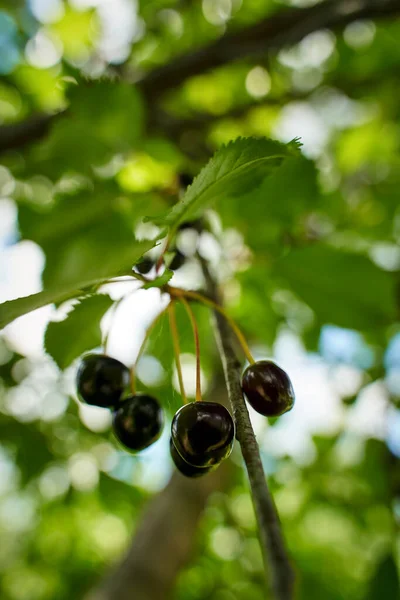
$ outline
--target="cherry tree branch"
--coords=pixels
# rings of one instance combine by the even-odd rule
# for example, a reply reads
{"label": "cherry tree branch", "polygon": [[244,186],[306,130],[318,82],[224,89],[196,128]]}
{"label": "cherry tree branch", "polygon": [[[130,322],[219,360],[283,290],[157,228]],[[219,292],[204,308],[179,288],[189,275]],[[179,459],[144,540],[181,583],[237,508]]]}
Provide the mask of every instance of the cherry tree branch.
{"label": "cherry tree branch", "polygon": [[[278,600],[292,600],[295,575],[287,553],[279,519],[273,499],[268,487],[260,456],[260,452],[243,396],[241,386],[241,365],[237,358],[232,341],[232,332],[228,323],[222,314],[215,310],[214,315],[216,337],[223,365],[228,394],[236,425],[236,436],[240,444],[250,483],[252,498],[259,530],[259,534],[265,567],[270,579],[270,584],[274,598]],[[207,263],[202,260],[201,262],[209,293],[214,301],[220,303],[218,295],[217,285],[210,272]]]}
{"label": "cherry tree branch", "polygon": [[26,120],[15,124],[4,125],[0,127],[0,152],[7,151],[22,147],[32,142],[45,136],[48,132],[51,126],[58,116],[58,115],[65,114],[65,111],[54,115],[52,114],[39,114],[33,115]]}
{"label": "cherry tree branch", "polygon": [[149,99],[155,94],[159,95],[180,85],[188,78],[245,57],[255,57],[297,43],[310,33],[322,29],[338,29],[355,20],[388,18],[400,14],[400,0],[327,0],[307,8],[284,8],[248,27],[224,35],[209,45],[177,58],[169,63],[151,71],[138,85]]}
{"label": "cherry tree branch", "polygon": [[[252,25],[226,34],[207,46],[175,58],[171,62],[151,71],[135,84],[143,94],[148,105],[152,106],[150,126],[165,129],[167,134],[169,123],[164,114],[153,105],[166,92],[179,86],[189,77],[221,66],[245,57],[256,57],[296,43],[312,32],[322,29],[339,29],[353,21],[363,19],[386,19],[400,15],[400,0],[326,0],[309,8],[284,8]],[[49,127],[58,115],[37,115],[19,123],[0,127],[0,152],[21,147],[42,138],[47,132]],[[120,76],[125,76],[120,69]]]}

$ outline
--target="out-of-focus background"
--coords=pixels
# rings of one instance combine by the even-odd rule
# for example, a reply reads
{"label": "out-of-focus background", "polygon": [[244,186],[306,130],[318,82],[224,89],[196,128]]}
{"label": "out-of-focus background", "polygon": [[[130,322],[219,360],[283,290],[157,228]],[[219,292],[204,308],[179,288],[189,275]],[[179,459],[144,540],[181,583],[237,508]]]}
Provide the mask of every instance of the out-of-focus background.
{"label": "out-of-focus background", "polygon": [[[195,248],[209,261],[221,284],[227,309],[243,330],[256,358],[273,358],[290,374],[296,393],[295,409],[274,422],[251,413],[290,553],[298,574],[299,600],[396,600],[399,594],[400,524],[400,244],[400,80],[400,2],[269,0],[0,0],[0,302],[55,287],[107,256],[125,253],[132,233],[143,240],[158,233],[143,217],[160,214],[183,194],[182,173],[194,176],[217,148],[239,136],[266,136],[281,141],[302,140],[302,160],[285,163],[284,175],[267,181],[261,194],[217,203],[207,214],[208,232],[181,234],[177,246],[189,256],[172,283],[201,289],[203,276],[194,256]],[[78,404],[74,381],[83,328],[58,328],[43,348],[48,321],[61,322],[75,302],[43,307],[14,321],[0,333],[0,593],[2,600],[63,600],[87,598],[130,547],[132,536],[173,473],[168,451],[168,422],[161,440],[139,455],[129,455],[117,446],[110,432],[111,418],[107,410]],[[267,596],[250,495],[238,447],[234,450],[228,475],[207,492],[208,499],[196,531],[187,531],[189,552],[174,576],[172,598],[179,600],[259,600]],[[146,327],[165,301],[156,289],[135,292],[137,282],[119,282],[100,289],[119,305],[88,317],[86,334],[99,347],[98,321],[111,354],[130,365],[135,360]],[[157,396],[171,418],[180,403],[167,322],[161,320],[138,367],[139,386]],[[201,330],[203,389],[211,393],[221,371],[206,309],[195,307]],[[194,353],[189,324],[179,312],[184,378],[189,396],[194,397]],[[156,580],[159,571],[150,554],[145,557]]]}

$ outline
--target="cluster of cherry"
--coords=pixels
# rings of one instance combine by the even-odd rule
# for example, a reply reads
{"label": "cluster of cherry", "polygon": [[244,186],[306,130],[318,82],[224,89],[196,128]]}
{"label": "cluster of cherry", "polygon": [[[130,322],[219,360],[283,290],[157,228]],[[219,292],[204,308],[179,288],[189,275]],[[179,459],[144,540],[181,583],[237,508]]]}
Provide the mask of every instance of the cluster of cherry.
{"label": "cluster of cherry", "polygon": [[[294,403],[293,387],[287,374],[273,362],[266,360],[254,362],[242,333],[220,305],[196,292],[169,287],[168,283],[163,291],[169,293],[171,302],[168,307],[178,377],[184,404],[174,415],[171,426],[170,451],[173,462],[181,473],[189,477],[198,477],[215,469],[232,451],[235,435],[235,424],[229,411],[221,404],[202,400],[200,386],[200,355],[198,327],[188,300],[197,300],[223,314],[237,337],[250,363],[242,375],[242,389],[248,401],[257,412],[269,417],[276,417],[291,409]],[[89,404],[109,408],[113,413],[112,427],[117,440],[129,451],[137,452],[149,446],[161,436],[164,420],[163,410],[155,398],[146,394],[136,393],[134,369],[129,370],[123,363],[105,354],[89,354],[82,359],[77,376],[77,386],[79,398]],[[179,354],[179,342],[174,309],[176,300],[183,304],[192,324],[196,348],[196,402],[186,403]],[[171,270],[179,269],[187,258],[177,246],[172,244],[174,236],[169,235],[163,250],[157,261],[147,255],[134,267],[133,273],[146,284],[149,280],[145,277],[155,266],[156,272],[165,261],[167,250],[172,254],[172,259],[167,262]],[[179,224],[177,234],[187,229],[200,235],[208,225],[203,218]],[[180,175],[179,185],[182,189],[191,183],[191,175]],[[139,353],[137,363],[151,329],[151,325]],[[125,394],[130,383],[131,394]]]}
{"label": "cluster of cherry", "polygon": [[[137,452],[151,445],[160,437],[164,422],[163,409],[155,398],[145,394],[135,393],[123,398],[130,381],[130,371],[122,362],[103,354],[89,354],[82,359],[77,376],[77,388],[80,399],[86,403],[111,409],[113,416],[113,431],[118,441],[129,451]],[[231,454],[235,435],[235,426],[230,412],[220,403],[201,401],[186,403],[178,410],[173,418],[171,427],[170,452],[174,463],[179,471],[187,477],[197,477],[212,471]],[[268,417],[276,417],[291,409],[294,403],[294,391],[287,373],[271,361],[264,360],[251,363],[243,373],[242,388],[247,400],[256,411]]]}

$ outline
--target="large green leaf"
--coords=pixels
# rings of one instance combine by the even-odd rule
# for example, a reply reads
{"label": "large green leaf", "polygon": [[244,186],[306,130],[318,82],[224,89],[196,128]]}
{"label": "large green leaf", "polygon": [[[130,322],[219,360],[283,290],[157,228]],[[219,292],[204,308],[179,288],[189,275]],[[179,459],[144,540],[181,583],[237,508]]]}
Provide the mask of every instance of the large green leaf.
{"label": "large green leaf", "polygon": [[[46,249],[46,265],[43,275],[43,283],[46,288],[61,286],[71,281],[86,278],[86,274],[94,271],[102,274],[97,279],[107,278],[126,273],[143,253],[154,245],[154,242],[137,242],[121,216],[115,214],[109,216],[109,218],[66,240],[61,245],[53,244],[50,249]],[[141,249],[139,257],[135,254],[137,248]]]}
{"label": "large green leaf", "polygon": [[[306,215],[319,208],[321,196],[318,189],[315,165],[300,153],[295,156],[289,155],[283,159],[279,167],[272,170],[257,189],[246,189],[242,195],[231,195],[228,202],[220,202],[218,210],[225,227],[234,227],[244,234],[246,243],[253,250],[258,253],[269,251],[279,252],[283,236],[293,234],[295,237],[298,230],[303,228]],[[279,244],[278,248],[271,248],[275,244]]]}
{"label": "large green leaf", "polygon": [[136,223],[145,213],[149,203],[133,198],[121,197],[120,191],[112,182],[104,182],[101,186],[97,185],[93,190],[83,190],[75,194],[56,195],[54,205],[44,207],[30,204],[20,204],[18,214],[19,228],[22,238],[32,240],[41,246],[46,256],[46,263],[42,278],[45,289],[58,286],[70,277],[85,276],[95,263],[103,261],[103,257],[115,254],[117,264],[119,254],[124,254],[124,247],[131,248],[132,232]]}
{"label": "large green leaf", "polygon": [[19,316],[53,302],[58,303],[64,300],[82,295],[82,291],[105,280],[126,273],[155,242],[135,240],[132,233],[133,223],[144,211],[142,203],[134,219],[130,212],[126,214],[122,211],[117,190],[114,185],[105,183],[102,189],[97,189],[93,192],[84,191],[78,194],[57,197],[55,205],[51,208],[35,207],[22,204],[19,208],[19,228],[23,238],[33,240],[41,246],[46,256],[46,263],[43,275],[44,291],[34,295],[7,302],[0,306],[0,327],[3,327]]}
{"label": "large green leaf", "polygon": [[[110,239],[105,237],[102,244],[93,245],[94,240],[88,239],[85,247],[75,246],[76,253],[75,257],[70,257],[65,265],[66,271],[60,273],[53,286],[39,293],[6,302],[0,305],[0,329],[15,319],[23,315],[48,304],[55,303],[81,295],[84,290],[91,286],[126,273],[129,268],[141,258],[141,256],[153,246],[153,241],[139,241],[132,239],[128,244],[126,240]],[[100,253],[95,255],[92,250]]]}
{"label": "large green leaf", "polygon": [[73,360],[85,352],[100,345],[101,339],[100,320],[106,311],[112,306],[113,302],[109,296],[100,294],[82,299],[67,316],[65,320],[58,322],[53,322],[49,323],[45,335],[44,343],[47,353],[50,354],[60,369],[64,369],[71,364]]}
{"label": "large green leaf", "polygon": [[94,191],[84,190],[74,194],[55,195],[55,205],[49,206],[33,205],[26,203],[21,203],[18,208],[18,221],[20,233],[23,238],[32,240],[39,244],[44,250],[52,244],[59,244],[61,239],[75,236],[94,224],[109,218],[110,214],[115,213],[118,195],[118,189],[113,185],[105,182],[101,187],[97,187]]}
{"label": "large green leaf", "polygon": [[389,324],[396,316],[395,289],[395,279],[393,275],[380,269],[366,257],[319,244],[304,248],[293,250],[275,263],[274,274],[283,280],[285,284],[289,288],[310,306],[322,323],[330,323],[345,327],[366,330]]}
{"label": "large green leaf", "polygon": [[105,164],[115,153],[131,152],[140,136],[143,125],[143,105],[138,92],[132,85],[121,82],[100,81],[87,83],[81,82],[76,86],[72,86],[69,92],[70,102],[68,110],[54,122],[49,135],[29,150],[28,170],[42,173],[54,180],[69,171],[91,174],[93,166]]}
{"label": "large green leaf", "polygon": [[272,172],[281,164],[284,158],[298,152],[298,144],[293,142],[287,145],[265,138],[260,139],[252,138],[239,138],[225,146],[221,147],[203,169],[188,188],[182,200],[176,204],[168,214],[155,222],[175,229],[183,221],[191,218],[208,206],[212,202],[228,197],[245,195],[255,188]]}

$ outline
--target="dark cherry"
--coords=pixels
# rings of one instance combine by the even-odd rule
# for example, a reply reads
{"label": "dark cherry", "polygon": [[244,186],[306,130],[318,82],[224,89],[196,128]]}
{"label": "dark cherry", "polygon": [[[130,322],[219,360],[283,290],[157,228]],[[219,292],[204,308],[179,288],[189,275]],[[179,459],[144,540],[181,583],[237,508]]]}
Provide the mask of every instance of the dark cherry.
{"label": "dark cherry", "polygon": [[176,250],[174,255],[169,265],[169,269],[173,271],[177,270],[182,267],[185,262],[186,258],[184,254],[178,250]]}
{"label": "dark cherry", "polygon": [[129,385],[130,377],[129,369],[122,363],[118,360],[105,355],[95,354],[90,354],[83,357],[77,373],[77,388],[78,394],[81,400],[91,405],[110,408],[118,404],[125,389]]}
{"label": "dark cherry", "polygon": [[202,218],[198,218],[200,219],[190,220],[192,221],[186,221],[180,224],[178,228],[178,231],[182,231],[190,229],[192,229],[197,232],[200,233],[203,231],[204,227],[204,222]]}
{"label": "dark cherry", "polygon": [[136,269],[139,273],[144,275],[150,272],[154,265],[155,264],[153,260],[145,257],[139,262],[135,265],[135,271]]}
{"label": "dark cherry", "polygon": [[197,478],[202,476],[206,474],[215,469],[217,465],[212,467],[197,467],[190,464],[185,461],[180,455],[176,449],[171,438],[170,441],[170,454],[173,461],[176,467],[180,472],[183,475],[190,478]]}
{"label": "dark cherry", "polygon": [[200,401],[184,405],[179,409],[172,420],[171,431],[172,442],[182,459],[191,465],[197,467],[210,467],[219,463],[230,455],[233,445],[235,433],[235,428],[233,420],[228,410],[220,404],[212,402],[204,402]]}
{"label": "dark cherry", "polygon": [[113,413],[113,431],[118,440],[128,449],[134,451],[138,451],[147,447],[153,443],[160,437],[164,420],[163,411],[157,400],[150,396],[143,394],[138,394],[126,398]]}
{"label": "dark cherry", "polygon": [[189,174],[185,173],[181,173],[179,176],[179,183],[182,188],[186,188],[193,183],[193,176]]}
{"label": "dark cherry", "polygon": [[290,380],[286,372],[270,360],[262,360],[248,366],[244,372],[242,378],[242,389],[252,407],[260,414],[270,417],[276,417],[292,409],[295,399],[294,391]]}

